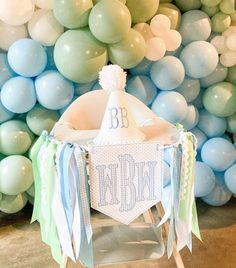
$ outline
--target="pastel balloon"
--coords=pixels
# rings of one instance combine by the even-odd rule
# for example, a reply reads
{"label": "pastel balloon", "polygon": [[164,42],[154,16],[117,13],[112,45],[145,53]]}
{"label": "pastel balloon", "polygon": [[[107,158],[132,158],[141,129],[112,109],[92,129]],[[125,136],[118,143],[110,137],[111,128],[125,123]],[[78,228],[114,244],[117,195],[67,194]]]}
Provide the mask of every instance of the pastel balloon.
{"label": "pastel balloon", "polygon": [[202,147],[206,140],[207,140],[207,136],[197,127],[196,127],[192,129],[191,130],[191,131],[195,136],[197,140],[197,147],[198,151],[201,150]]}
{"label": "pastel balloon", "polygon": [[226,38],[226,45],[229,50],[231,50],[236,51],[236,33],[232,33],[231,35]]}
{"label": "pastel balloon", "polygon": [[180,47],[182,40],[182,38],[179,32],[175,30],[169,30],[166,34],[162,36],[162,38],[165,44],[167,52],[168,51],[175,51]]}
{"label": "pastel balloon", "polygon": [[191,102],[196,99],[199,94],[200,90],[200,84],[198,79],[194,79],[187,76],[186,76],[184,80],[175,90],[182,94],[185,98],[187,102]]}
{"label": "pastel balloon", "polygon": [[211,17],[214,16],[218,11],[219,13],[219,8],[216,4],[216,6],[209,7],[205,5],[202,5],[201,10],[207,14],[207,15]]}
{"label": "pastel balloon", "polygon": [[166,51],[166,47],[165,43],[162,38],[156,37],[152,37],[146,41],[146,52],[145,56],[148,60],[152,61],[156,61],[164,57]]}
{"label": "pastel balloon", "polygon": [[220,62],[223,66],[227,67],[231,67],[235,65],[236,63],[236,52],[234,51],[227,50],[227,51],[223,53],[220,57]]}
{"label": "pastel balloon", "polygon": [[216,36],[211,39],[211,44],[216,48],[218,53],[221,54],[227,51],[227,48],[225,42],[225,37],[223,36]]}
{"label": "pastel balloon", "polygon": [[145,40],[146,41],[153,37],[154,37],[153,33],[152,33],[150,25],[147,23],[138,23],[134,25],[133,28],[134,29],[140,33],[143,37]]}
{"label": "pastel balloon", "polygon": [[35,6],[34,0],[20,0],[22,1],[14,0],[7,1],[5,0],[0,0],[0,20],[1,20],[10,25],[17,26],[17,25],[21,25],[29,21],[31,17],[33,14]]}
{"label": "pastel balloon", "polygon": [[226,126],[227,127],[225,118],[221,118],[209,113],[209,112],[204,109],[203,109],[199,111],[199,117],[198,128],[202,130],[208,137],[214,137],[223,135],[226,130]]}
{"label": "pastel balloon", "polygon": [[227,14],[231,14],[235,12],[235,2],[232,0],[222,0],[219,6],[220,10],[224,13]]}
{"label": "pastel balloon", "polygon": [[158,9],[157,14],[161,14],[165,15],[170,19],[171,23],[171,29],[178,29],[180,22],[181,18],[181,14],[180,11],[177,6],[174,5],[170,3],[163,3],[161,2]]}
{"label": "pastel balloon", "polygon": [[82,95],[92,90],[93,85],[94,87],[95,81],[93,81],[89,83],[81,84],[75,83],[74,86],[75,89],[74,94],[78,96]]}
{"label": "pastel balloon", "polygon": [[221,82],[213,85],[206,89],[203,96],[203,104],[206,110],[214,115],[221,117],[224,117],[229,116],[235,113],[236,111],[236,86],[228,82]]}
{"label": "pastel balloon", "polygon": [[144,58],[139,64],[134,67],[130,69],[129,68],[129,72],[133,75],[149,75],[152,64],[152,61],[148,60],[149,59]]}
{"label": "pastel balloon", "polygon": [[225,38],[229,37],[230,35],[236,33],[236,26],[231,26],[227,28],[222,34]]}
{"label": "pastel balloon", "polygon": [[127,35],[131,26],[131,17],[130,13],[128,9],[124,4],[117,0],[112,1],[108,0],[104,0],[96,4],[92,10],[89,16],[89,25],[91,32],[99,41],[110,44],[119,42]]}
{"label": "pastel balloon", "polygon": [[133,23],[146,22],[150,20],[156,13],[158,9],[159,4],[159,0],[127,0],[126,3],[127,6],[131,14],[132,20]]}
{"label": "pastel balloon", "polygon": [[14,113],[23,113],[27,112],[32,109],[36,102],[36,97],[34,83],[32,79],[19,76],[10,79],[2,86],[1,95],[1,101],[4,106],[10,111]]}
{"label": "pastel balloon", "polygon": [[3,213],[11,214],[16,213],[23,209],[27,202],[27,195],[24,193],[16,195],[3,195],[1,200],[0,201],[0,211],[5,212]]}
{"label": "pastel balloon", "polygon": [[35,195],[35,187],[34,183],[27,189],[26,193],[27,191],[27,194],[31,196],[32,197],[36,196]]}
{"label": "pastel balloon", "polygon": [[232,165],[229,169],[228,168],[224,174],[224,177],[225,183],[229,190],[234,194],[236,194],[236,164]]}
{"label": "pastel balloon", "polygon": [[216,171],[220,172],[225,170],[231,166],[234,162],[236,159],[236,149],[233,145],[232,143],[225,139],[220,137],[210,138],[207,142],[206,141],[202,148],[201,153],[202,160],[207,164],[215,171]]}
{"label": "pastel balloon", "polygon": [[187,113],[188,109],[187,103],[185,99],[181,94],[180,94],[176,92],[172,91],[170,92],[164,92],[159,94],[156,98],[152,104],[151,108],[153,112],[157,114],[160,118],[161,117],[174,124],[183,121]]}
{"label": "pastel balloon", "polygon": [[186,115],[184,119],[181,123],[183,125],[184,129],[189,130],[193,129],[198,123],[199,118],[199,114],[197,108],[193,105],[188,105],[187,110],[187,111]]}
{"label": "pastel balloon", "polygon": [[110,44],[108,47],[108,53],[110,61],[114,64],[119,64],[122,68],[127,69],[135,67],[138,64],[142,61],[145,55],[146,49],[146,44],[144,39],[140,33],[133,29],[130,29],[129,32],[124,39],[123,39],[119,42],[115,44]]}
{"label": "pastel balloon", "polygon": [[13,71],[9,65],[8,63],[7,56],[5,53],[0,53],[0,89],[6,81],[11,78],[15,75]]}
{"label": "pastel balloon", "polygon": [[206,203],[212,206],[221,206],[227,203],[230,199],[232,195],[228,192],[225,191],[221,186],[217,185],[215,185],[215,186],[211,193],[204,197],[202,197],[202,200]]}
{"label": "pastel balloon", "polygon": [[201,3],[206,6],[209,7],[213,7],[218,5],[221,1],[222,0],[201,0]]}
{"label": "pastel balloon", "polygon": [[199,0],[176,0],[175,3],[180,9],[180,10],[184,12],[195,9],[199,9],[201,6],[201,1]]}
{"label": "pastel balloon", "polygon": [[62,25],[69,29],[80,28],[88,25],[88,20],[90,11],[93,6],[93,4],[92,0],[58,0],[53,2],[53,11],[56,18]]}
{"label": "pastel balloon", "polygon": [[74,87],[73,83],[65,78],[57,71],[46,71],[36,78],[35,82],[35,86],[38,102],[43,106],[48,109],[50,109],[55,110],[60,109],[67,105],[72,100],[74,93]]}
{"label": "pastel balloon", "polygon": [[207,40],[211,33],[211,23],[210,19],[207,14],[199,10],[192,10],[183,14],[181,20],[179,31],[182,37],[182,42],[185,46],[186,45],[194,41],[202,41]]}
{"label": "pastel balloon", "polygon": [[227,131],[231,133],[236,133],[236,113],[234,113],[234,114],[228,117],[227,118]]}
{"label": "pastel balloon", "polygon": [[195,197],[203,197],[211,193],[215,186],[215,176],[211,168],[206,164],[202,162],[197,161],[195,165],[195,182],[194,189]]}
{"label": "pastel balloon", "polygon": [[212,30],[217,33],[221,33],[223,32],[230,26],[231,22],[231,17],[228,15],[221,12],[217,12],[211,19],[212,25]]}
{"label": "pastel balloon", "polygon": [[47,57],[46,53],[44,49],[40,43],[34,40],[30,39],[21,39],[19,40],[18,40],[10,46],[8,53],[8,60],[9,64],[14,71],[18,74],[27,77],[34,77],[38,75],[45,69],[47,62]]}
{"label": "pastel balloon", "polygon": [[8,50],[11,45],[16,41],[23,38],[26,38],[28,35],[27,29],[25,25],[24,24],[19,26],[14,26],[7,24],[2,21],[0,21],[0,37],[1,35],[0,42],[0,48],[4,50]]}
{"label": "pastel balloon", "polygon": [[28,23],[28,28],[29,34],[31,38],[39,42],[43,45],[46,46],[50,46],[54,45],[59,36],[64,32],[64,27],[58,22],[54,16],[52,11],[50,10],[36,10],[29,22]]}
{"label": "pastel balloon", "polygon": [[53,8],[53,0],[35,0],[35,5],[39,8],[48,10],[52,10]]}
{"label": "pastel balloon", "polygon": [[1,124],[0,129],[0,152],[6,155],[23,154],[29,149],[34,139],[34,135],[33,134],[28,127],[25,122],[18,120],[11,120]]}
{"label": "pastel balloon", "polygon": [[33,133],[39,136],[40,136],[43,130],[45,130],[49,133],[52,129],[55,124],[59,119],[59,115],[57,111],[47,109],[38,104],[36,104],[32,110],[27,113],[26,120],[28,126]]}
{"label": "pastel balloon", "polygon": [[213,45],[205,41],[194,41],[186,46],[182,51],[180,55],[180,59],[182,62],[185,68],[186,74],[191,77],[196,78],[201,78],[205,77],[214,71],[218,63],[218,55],[217,51]]}
{"label": "pastel balloon", "polygon": [[[93,0],[93,3],[96,4],[101,1],[103,0]],[[124,4],[126,3],[126,0],[118,0]]]}
{"label": "pastel balloon", "polygon": [[6,121],[10,120],[14,115],[15,114],[6,109],[4,105],[2,103],[0,99],[0,124],[1,124]]}
{"label": "pastel balloon", "polygon": [[170,20],[167,16],[162,14],[158,14],[153,17],[150,24],[151,29],[154,35],[158,37],[161,37],[166,34],[166,32],[170,30],[171,25],[171,21]]}
{"label": "pastel balloon", "polygon": [[219,63],[214,71],[209,75],[205,77],[200,79],[200,81],[201,87],[205,87],[205,88],[217,83],[220,82],[224,81],[227,76],[228,70],[226,67]]}
{"label": "pastel balloon", "polygon": [[98,77],[98,73],[101,69],[107,62],[107,53],[106,46],[94,38],[87,27],[79,30],[71,30],[67,31],[60,36],[55,45],[54,52],[54,57],[55,63],[58,69],[62,75],[71,80],[78,83],[85,83],[90,82],[94,80]]}
{"label": "pastel balloon", "polygon": [[138,76],[134,76],[129,79],[126,86],[126,91],[136,97],[147,105],[150,105],[153,101],[157,93],[157,89],[155,86],[155,85],[149,77],[144,75],[140,75]]}
{"label": "pastel balloon", "polygon": [[33,174],[31,161],[27,158],[23,156],[17,155],[12,155],[14,156],[9,156],[3,159],[0,163],[0,188],[2,193],[8,195],[17,195],[25,191],[32,185],[33,181]]}
{"label": "pastel balloon", "polygon": [[47,65],[45,69],[46,70],[55,70],[57,69],[55,64],[54,57],[54,46],[47,46],[49,47],[45,47],[45,48],[47,55]]}
{"label": "pastel balloon", "polygon": [[231,20],[231,24],[232,26],[236,26],[236,12],[230,14]]}
{"label": "pastel balloon", "polygon": [[171,56],[165,56],[160,60],[156,62],[154,62],[151,68],[150,73],[151,78],[155,84],[159,89],[166,90],[171,90],[176,88],[183,82],[185,74],[185,71],[183,65],[181,61],[175,57]]}
{"label": "pastel balloon", "polygon": [[228,73],[226,79],[226,81],[234,84],[235,86],[236,84],[236,65],[234,66],[233,66],[229,68],[228,69]]}

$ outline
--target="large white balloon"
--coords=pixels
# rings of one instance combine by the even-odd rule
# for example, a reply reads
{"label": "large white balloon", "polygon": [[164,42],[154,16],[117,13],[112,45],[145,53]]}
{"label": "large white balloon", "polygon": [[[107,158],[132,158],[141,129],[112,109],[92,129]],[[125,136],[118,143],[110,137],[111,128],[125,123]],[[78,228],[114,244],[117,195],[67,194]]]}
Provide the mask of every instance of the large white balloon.
{"label": "large white balloon", "polygon": [[155,36],[160,37],[161,37],[166,34],[166,32],[170,30],[171,24],[170,18],[165,15],[159,14],[155,16],[154,16],[151,21],[150,26],[152,31]]}
{"label": "large white balloon", "polygon": [[35,5],[40,8],[50,10],[54,9],[53,8],[53,0],[35,0]]}
{"label": "large white balloon", "polygon": [[53,12],[50,10],[46,10],[40,9],[35,12],[30,20],[28,24],[28,30],[31,37],[33,39],[39,42],[43,45],[47,46],[51,46],[54,45],[59,36],[64,32],[64,27],[58,22],[54,16]]}
{"label": "large white balloon", "polygon": [[21,25],[29,21],[32,16],[34,12],[35,4],[34,5],[34,0],[0,0],[0,19],[6,23],[15,26]]}

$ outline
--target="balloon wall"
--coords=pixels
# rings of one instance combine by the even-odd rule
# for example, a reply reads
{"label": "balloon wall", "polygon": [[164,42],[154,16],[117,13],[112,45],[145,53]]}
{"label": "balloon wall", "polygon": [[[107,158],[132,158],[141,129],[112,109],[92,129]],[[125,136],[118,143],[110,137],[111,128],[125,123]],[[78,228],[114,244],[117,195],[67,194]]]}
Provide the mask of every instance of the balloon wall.
{"label": "balloon wall", "polygon": [[[127,92],[133,94],[147,105],[159,116],[174,124],[179,123],[194,133],[198,141],[195,195],[211,206],[219,206],[228,202],[232,195],[236,195],[236,20],[236,12],[233,0],[101,0],[14,0],[8,1],[0,0],[0,160],[0,210],[6,213],[14,213],[22,209],[28,201],[33,204],[34,191],[32,167],[29,152],[32,145],[43,130],[50,131],[60,116],[75,98],[89,91],[99,89],[97,79],[100,69],[109,62],[117,64],[128,71]],[[170,179],[168,150],[165,157],[165,192],[167,193]]]}

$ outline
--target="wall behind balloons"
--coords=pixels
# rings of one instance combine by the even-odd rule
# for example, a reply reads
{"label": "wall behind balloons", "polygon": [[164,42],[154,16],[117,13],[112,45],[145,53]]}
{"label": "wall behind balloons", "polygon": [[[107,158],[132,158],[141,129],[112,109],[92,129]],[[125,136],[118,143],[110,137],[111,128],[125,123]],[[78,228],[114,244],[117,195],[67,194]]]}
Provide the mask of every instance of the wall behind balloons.
{"label": "wall behind balloons", "polygon": [[[34,192],[32,166],[29,154],[31,146],[44,129],[50,131],[60,116],[74,99],[88,91],[98,89],[97,75],[101,68],[109,62],[119,65],[128,71],[127,91],[137,97],[147,105],[159,116],[173,123],[180,123],[195,134],[198,141],[195,194],[208,204],[218,206],[227,203],[232,195],[236,194],[236,19],[236,13],[233,0],[159,0],[92,0],[22,0],[0,1],[0,137],[0,211],[7,213],[14,213],[22,209],[28,201],[33,204]],[[165,193],[168,194],[170,178],[168,150],[165,154]]]}

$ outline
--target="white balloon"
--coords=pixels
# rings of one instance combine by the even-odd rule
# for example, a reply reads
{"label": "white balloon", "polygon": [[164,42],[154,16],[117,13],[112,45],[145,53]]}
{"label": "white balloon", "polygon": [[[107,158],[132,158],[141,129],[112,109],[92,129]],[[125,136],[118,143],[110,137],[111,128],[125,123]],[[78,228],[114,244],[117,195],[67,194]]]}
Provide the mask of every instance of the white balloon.
{"label": "white balloon", "polygon": [[223,32],[223,36],[226,37],[230,36],[231,34],[236,33],[236,26],[230,26],[227,30]]}
{"label": "white balloon", "polygon": [[233,33],[229,35],[226,39],[226,45],[229,50],[231,50],[236,51],[236,33]]}
{"label": "white balloon", "polygon": [[141,34],[146,41],[151,38],[154,37],[153,33],[152,33],[150,25],[146,23],[139,23],[137,24],[136,24],[133,28]]}
{"label": "white balloon", "polygon": [[170,30],[166,32],[167,33],[163,35],[162,38],[166,46],[166,50],[169,51],[174,51],[179,48],[180,44],[181,46],[182,38],[179,32],[175,30]]}
{"label": "white balloon", "polygon": [[54,9],[53,8],[53,0],[35,0],[35,5],[40,8],[50,10]]}
{"label": "white balloon", "polygon": [[229,50],[227,51],[220,56],[220,62],[223,66],[227,67],[231,67],[235,65],[236,63],[236,52],[234,51]]}
{"label": "white balloon", "polygon": [[20,26],[12,26],[3,22],[4,21],[0,21],[0,48],[4,50],[8,50],[8,49],[11,45],[12,44],[19,39],[26,38],[28,35],[27,29],[25,25],[24,24]]}
{"label": "white balloon", "polygon": [[171,21],[170,21],[169,17],[166,16],[161,14],[157,14],[159,15],[154,16],[151,21],[150,26],[152,31],[154,35],[158,37],[163,36],[166,32],[170,30],[171,25]]}
{"label": "white balloon", "polygon": [[164,56],[166,51],[166,47],[164,42],[161,38],[157,37],[150,38],[152,39],[147,40],[146,45],[146,53],[145,57],[149,60],[154,61],[156,61],[160,59]]}
{"label": "white balloon", "polygon": [[220,54],[221,54],[227,51],[227,48],[225,42],[225,37],[223,36],[215,36],[211,41],[211,43],[216,49],[219,55]]}
{"label": "white balloon", "polygon": [[21,25],[29,21],[32,16],[34,12],[35,4],[34,5],[34,0],[0,0],[0,19],[6,23],[10,25],[16,26]]}
{"label": "white balloon", "polygon": [[28,30],[31,37],[33,39],[39,42],[43,45],[47,46],[51,46],[54,45],[59,36],[64,32],[64,27],[58,22],[54,16],[53,12],[51,10],[47,10],[39,9],[33,15],[31,19],[28,24]]}

